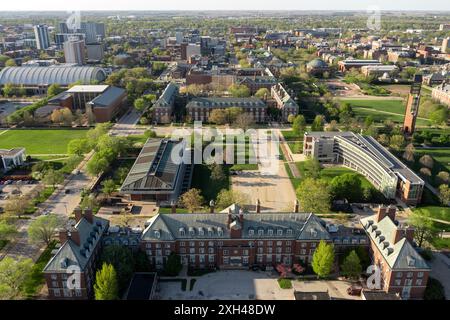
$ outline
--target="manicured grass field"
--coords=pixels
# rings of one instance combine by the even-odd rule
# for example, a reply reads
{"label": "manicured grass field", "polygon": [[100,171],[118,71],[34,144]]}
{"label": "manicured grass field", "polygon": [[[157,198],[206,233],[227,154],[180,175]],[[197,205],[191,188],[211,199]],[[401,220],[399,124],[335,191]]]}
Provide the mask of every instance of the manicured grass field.
{"label": "manicured grass field", "polygon": [[[363,118],[368,116],[372,116],[376,122],[382,122],[386,120],[391,120],[395,122],[402,123],[404,119],[405,106],[405,102],[401,100],[352,100],[342,99],[351,105],[356,116]],[[417,125],[422,126],[426,126],[430,124],[430,121],[422,119],[417,119]],[[394,114],[381,113],[383,112],[389,112]]]}
{"label": "manicured grass field", "polygon": [[303,149],[303,136],[300,136],[289,130],[282,130],[281,132],[282,134],[293,154],[301,154]]}
{"label": "manicured grass field", "polygon": [[28,130],[10,130],[0,136],[0,147],[8,149],[12,148],[23,147],[26,149],[26,154],[67,154],[67,144],[74,139],[83,138],[86,134],[87,130],[76,130],[64,129],[60,130],[36,129],[32,129]]}
{"label": "manicured grass field", "polygon": [[441,220],[448,221],[450,222],[450,207],[429,206],[428,206],[422,206],[415,209],[416,210],[424,210],[430,213],[431,217]]}
{"label": "manicured grass field", "polygon": [[192,181],[191,188],[196,188],[200,190],[202,194],[206,201],[216,200],[218,193],[223,189],[229,189],[230,187],[229,170],[228,166],[223,166],[223,171],[226,177],[223,181],[215,181],[211,179],[211,171],[207,164],[195,164],[194,168]]}

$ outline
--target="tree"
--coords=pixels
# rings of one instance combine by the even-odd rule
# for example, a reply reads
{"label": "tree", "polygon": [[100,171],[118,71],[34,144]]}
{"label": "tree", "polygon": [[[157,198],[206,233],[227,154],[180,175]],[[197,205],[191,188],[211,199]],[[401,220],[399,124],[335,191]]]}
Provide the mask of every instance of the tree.
{"label": "tree", "polygon": [[194,213],[194,211],[200,208],[204,202],[204,199],[202,195],[201,196],[201,191],[198,189],[193,188],[183,194],[180,198],[180,203],[185,207],[191,212]]}
{"label": "tree", "polygon": [[64,180],[64,176],[62,172],[60,171],[56,171],[52,169],[49,169],[44,175],[42,179],[42,182],[47,185],[51,185],[53,188],[58,184],[62,183]]}
{"label": "tree", "polygon": [[8,59],[5,63],[5,67],[13,67],[17,66],[17,65],[14,59]]}
{"label": "tree", "polygon": [[444,300],[446,299],[444,286],[437,279],[430,277],[428,279],[426,288],[424,294],[424,300]]}
{"label": "tree", "polygon": [[241,206],[245,205],[249,203],[249,200],[246,194],[244,194],[236,190],[232,190],[222,189],[218,194],[216,200],[216,206],[219,208],[226,208],[233,204],[237,204]]}
{"label": "tree", "polygon": [[254,95],[256,95],[254,96],[261,99],[265,99],[270,96],[270,93],[268,89],[266,88],[261,88],[259,89],[258,89]]}
{"label": "tree", "polygon": [[235,122],[235,121],[240,114],[244,113],[244,111],[242,108],[238,107],[230,107],[226,109],[227,113],[227,123],[231,123]]}
{"label": "tree", "polygon": [[68,143],[67,148],[69,154],[74,154],[79,156],[83,156],[86,153],[90,151],[90,146],[91,148],[89,141],[86,139],[73,139]]}
{"label": "tree", "polygon": [[116,190],[116,185],[114,181],[115,180],[110,179],[106,179],[108,180],[105,180],[101,183],[102,187],[102,191],[106,196],[110,197],[112,193]]}
{"label": "tree", "polygon": [[250,126],[254,123],[253,117],[248,113],[240,113],[236,118],[234,122],[234,127],[240,128],[244,131],[248,130]]}
{"label": "tree", "polygon": [[434,161],[432,157],[428,155],[424,155],[419,159],[419,163],[426,167],[430,169],[432,169],[434,165]]}
{"label": "tree", "polygon": [[436,178],[439,184],[448,184],[450,180],[450,176],[449,172],[445,171],[442,171],[437,174]]}
{"label": "tree", "polygon": [[214,163],[213,165],[212,163],[211,174],[211,179],[215,181],[223,181],[226,177],[226,175],[224,173],[222,165],[221,165]]}
{"label": "tree", "polygon": [[419,247],[422,247],[423,242],[425,241],[429,242],[436,236],[437,232],[431,219],[431,215],[429,211],[425,209],[417,209],[413,211],[410,216],[408,220],[411,225],[415,228],[415,234],[414,232],[415,239]]}
{"label": "tree", "polygon": [[358,279],[358,278],[362,272],[362,268],[360,260],[355,250],[352,250],[346,257],[344,260],[343,264],[341,266],[341,273],[342,275],[351,279]]}
{"label": "tree", "polygon": [[304,132],[306,129],[306,121],[303,115],[297,115],[294,119],[292,127],[293,132],[297,135],[299,136],[304,133]]}
{"label": "tree", "polygon": [[287,119],[288,123],[291,123],[291,125],[294,121],[296,117],[294,116],[296,115],[290,114],[289,115]]}
{"label": "tree", "polygon": [[109,168],[109,163],[107,159],[96,156],[99,154],[95,154],[93,158],[88,162],[87,167],[87,172],[92,176],[96,176],[103,172]]}
{"label": "tree", "polygon": [[432,172],[431,171],[429,168],[424,167],[419,170],[419,171],[422,176],[427,177],[431,177]]}
{"label": "tree", "polygon": [[16,196],[7,200],[7,201],[4,206],[4,210],[7,215],[12,216],[16,216],[20,218],[30,206],[30,202],[29,199],[23,196]]}
{"label": "tree", "polygon": [[156,132],[152,130],[147,130],[144,132],[144,136],[148,139],[149,138],[156,138],[157,136]]}
{"label": "tree", "polygon": [[175,253],[173,252],[168,256],[167,261],[164,270],[165,275],[170,276],[177,276],[181,270],[182,268],[181,257]]}
{"label": "tree", "polygon": [[128,248],[123,246],[117,245],[112,245],[104,248],[100,258],[101,264],[108,264],[113,266],[117,276],[118,287],[120,292],[126,288],[133,273],[133,269],[134,263],[132,251]]}
{"label": "tree", "polygon": [[306,178],[300,185],[297,189],[296,193],[300,203],[302,210],[306,212],[314,212],[321,213],[329,211],[331,198],[329,188],[326,182],[322,180],[317,180],[310,178]]}
{"label": "tree", "polygon": [[226,124],[228,119],[227,112],[225,109],[215,109],[213,110],[212,110],[210,115],[208,119],[209,119],[209,122],[214,123],[218,125],[221,125]]}
{"label": "tree", "polygon": [[17,234],[17,229],[15,225],[7,222],[6,220],[0,220],[0,240],[7,240],[12,238],[13,236]]}
{"label": "tree", "polygon": [[389,147],[394,150],[399,150],[403,147],[405,140],[403,135],[393,135],[390,139]]}
{"label": "tree", "polygon": [[450,200],[450,189],[448,185],[449,184],[443,184],[439,186],[439,198],[442,204],[446,206],[449,204]]}
{"label": "tree", "polygon": [[229,92],[232,96],[237,98],[250,97],[250,89],[246,86],[244,85],[232,84],[228,89]]}
{"label": "tree", "polygon": [[95,300],[118,300],[118,285],[117,274],[112,264],[103,263],[102,268],[96,272],[95,285],[94,283]]}
{"label": "tree", "polygon": [[5,97],[9,97],[13,95],[15,91],[15,87],[14,85],[10,83],[6,83],[3,87],[3,94]]}
{"label": "tree", "polygon": [[390,142],[390,137],[386,134],[382,134],[378,136],[378,141],[384,146],[388,146]]}
{"label": "tree", "polygon": [[357,202],[362,201],[363,197],[361,185],[361,181],[358,175],[353,173],[348,173],[346,174],[340,175],[333,178],[330,183],[331,194],[332,194],[334,199],[339,200],[347,199],[350,202]]}
{"label": "tree", "polygon": [[54,214],[52,214],[45,216],[40,216],[33,221],[31,223],[28,229],[28,235],[30,243],[38,243],[42,242],[47,245],[50,243],[58,228],[62,226],[63,222],[60,217]]}
{"label": "tree", "polygon": [[437,125],[446,124],[448,120],[448,115],[449,113],[447,107],[443,107],[434,111],[429,114],[429,117],[432,122]]}
{"label": "tree", "polygon": [[143,98],[139,98],[134,101],[134,108],[139,111],[142,112],[147,108],[150,106],[150,102],[146,99]]}
{"label": "tree", "polygon": [[16,260],[10,257],[6,257],[0,261],[0,299],[12,299],[17,298],[20,292],[22,286],[25,280],[27,280],[32,269],[33,265],[33,261],[30,259],[22,259]]}
{"label": "tree", "polygon": [[312,266],[313,270],[319,278],[323,278],[328,276],[332,272],[334,261],[334,248],[332,244],[328,244],[323,240],[321,240],[314,253],[312,261]]}
{"label": "tree", "polygon": [[318,160],[313,158],[308,158],[310,159],[305,160],[303,164],[303,168],[302,175],[303,178],[312,178],[316,179],[319,178],[321,169],[320,164]]}
{"label": "tree", "polygon": [[323,131],[324,129],[324,124],[323,126],[324,121],[324,117],[321,115],[317,115],[314,120],[311,126],[311,131]]}
{"label": "tree", "polygon": [[62,92],[63,92],[63,90],[59,84],[53,84],[49,86],[47,90],[47,95],[49,98],[57,95]]}
{"label": "tree", "polygon": [[413,144],[411,143],[407,145],[403,154],[403,158],[407,161],[410,162],[414,161],[414,157],[415,149]]}

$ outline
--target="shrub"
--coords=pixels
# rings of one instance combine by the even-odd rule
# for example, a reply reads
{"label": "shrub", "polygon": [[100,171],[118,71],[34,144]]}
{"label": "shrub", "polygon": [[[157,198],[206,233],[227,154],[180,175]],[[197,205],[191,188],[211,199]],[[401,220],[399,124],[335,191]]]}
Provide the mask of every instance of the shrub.
{"label": "shrub", "polygon": [[445,293],[443,285],[436,279],[430,277],[428,280],[427,286],[425,290],[424,296],[424,300],[445,300]]}
{"label": "shrub", "polygon": [[290,279],[279,279],[277,280],[279,285],[281,289],[291,289],[292,287],[292,283]]}

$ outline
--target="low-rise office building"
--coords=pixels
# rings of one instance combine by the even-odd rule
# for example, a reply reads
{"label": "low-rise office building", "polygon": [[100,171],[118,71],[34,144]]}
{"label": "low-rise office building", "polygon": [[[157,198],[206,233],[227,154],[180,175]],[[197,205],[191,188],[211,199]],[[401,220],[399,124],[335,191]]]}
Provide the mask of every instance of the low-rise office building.
{"label": "low-rise office building", "polygon": [[449,107],[450,107],[450,84],[444,82],[440,85],[432,89],[432,98]]}
{"label": "low-rise office building", "polygon": [[[139,155],[127,176],[120,189],[120,192],[128,197],[132,200],[150,200],[165,204],[169,204],[174,201],[176,202],[181,193],[189,188],[192,175],[192,166],[179,158],[175,159],[174,157],[178,156],[183,157],[188,156],[190,151],[186,149],[185,140],[178,141],[166,139],[149,139],[144,145]],[[176,150],[176,156],[174,150]]]}
{"label": "low-rise office building", "polygon": [[363,66],[367,66],[371,65],[372,66],[377,65],[381,65],[381,63],[377,60],[371,60],[351,59],[346,59],[348,60],[343,60],[338,62],[339,71],[344,72],[348,71],[352,69],[359,69],[363,67]]}
{"label": "low-rise office building", "polygon": [[105,219],[94,216],[91,209],[86,209],[83,214],[80,208],[75,209],[75,216],[76,224],[66,229],[60,231],[59,236],[61,246],[45,267],[43,271],[45,280],[48,288],[48,295],[50,299],[88,299],[94,297],[93,288],[98,259],[103,245],[102,238],[109,226],[109,221]]}
{"label": "low-rise office building", "polygon": [[373,138],[369,136],[364,136],[350,132],[306,132],[304,136],[303,154],[316,159],[322,163],[328,163],[341,164],[363,175],[379,190],[389,199],[394,199],[399,196],[406,203],[410,205],[415,205],[420,203],[425,182]]}
{"label": "low-rise office building", "polygon": [[193,98],[186,106],[187,113],[193,121],[197,121],[208,122],[211,112],[216,109],[225,109],[233,107],[242,108],[247,113],[251,115],[254,122],[259,123],[265,122],[266,118],[267,105],[260,99],[252,97],[246,98],[215,97],[203,97],[201,98]]}
{"label": "low-rise office building", "polygon": [[380,270],[381,279],[380,283],[381,287],[380,289],[388,293],[398,294],[404,299],[422,299],[427,284],[430,268],[424,260],[417,252],[413,246],[414,229],[406,226],[398,226],[395,222],[396,207],[391,207],[380,207],[375,215],[367,217],[361,219],[360,222],[370,240],[373,262]]}
{"label": "low-rise office building", "polygon": [[176,96],[179,90],[177,85],[173,83],[169,83],[153,106],[153,121],[159,123],[171,123],[172,117],[175,101]]}
{"label": "low-rise office building", "polygon": [[390,75],[388,76],[393,76],[397,74],[398,72],[398,67],[394,65],[368,65],[370,66],[365,66],[361,67],[361,72],[367,77],[373,76],[374,77],[380,77],[386,74]]}

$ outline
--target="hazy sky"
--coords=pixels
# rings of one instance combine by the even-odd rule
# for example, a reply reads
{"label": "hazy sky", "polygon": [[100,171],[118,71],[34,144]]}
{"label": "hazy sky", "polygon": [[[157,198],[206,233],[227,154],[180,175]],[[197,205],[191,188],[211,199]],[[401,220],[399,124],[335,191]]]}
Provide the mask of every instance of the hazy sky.
{"label": "hazy sky", "polygon": [[69,10],[366,10],[371,6],[377,6],[382,10],[450,10],[450,1],[446,0],[354,0],[236,0],[133,0],[31,0],[2,0],[0,11],[17,10],[25,11],[38,10],[44,11],[53,10],[58,10],[62,11]]}

